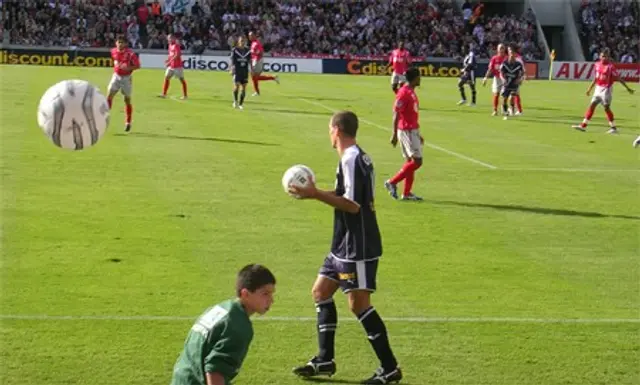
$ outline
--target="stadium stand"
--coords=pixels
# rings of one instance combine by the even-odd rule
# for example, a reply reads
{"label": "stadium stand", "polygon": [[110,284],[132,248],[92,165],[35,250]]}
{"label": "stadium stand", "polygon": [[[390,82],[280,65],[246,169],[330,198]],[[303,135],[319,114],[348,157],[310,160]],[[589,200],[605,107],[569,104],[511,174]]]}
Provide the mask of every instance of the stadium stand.
{"label": "stadium stand", "polygon": [[578,15],[578,22],[585,58],[594,61],[598,59],[599,52],[606,47],[610,49],[613,59],[617,61],[631,63],[638,62],[640,55],[640,33],[639,20],[640,12],[638,2],[629,0],[583,0]]}
{"label": "stadium stand", "polygon": [[354,2],[326,0],[292,1],[201,0],[192,4],[187,0],[155,0],[151,2],[119,0],[4,0],[3,30],[8,31],[10,43],[28,45],[89,47],[112,46],[117,34],[125,34],[133,48],[166,48],[166,34],[173,32],[181,36],[187,48],[196,53],[208,48],[226,50],[235,37],[252,29],[259,30],[266,48],[274,54],[387,55],[397,44],[398,40],[405,40],[408,48],[414,56],[459,57],[464,54],[462,46],[473,43],[480,58],[489,57],[497,42],[516,43],[527,59],[544,59],[544,53],[538,43],[533,15],[484,16],[482,5],[472,7],[468,2],[461,8],[452,0],[365,0]]}

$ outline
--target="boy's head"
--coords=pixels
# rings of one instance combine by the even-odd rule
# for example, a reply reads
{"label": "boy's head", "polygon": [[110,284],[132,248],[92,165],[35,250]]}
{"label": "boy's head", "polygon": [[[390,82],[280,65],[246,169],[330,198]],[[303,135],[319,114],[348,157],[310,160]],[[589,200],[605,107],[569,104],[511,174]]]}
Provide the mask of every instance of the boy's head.
{"label": "boy's head", "polygon": [[333,148],[337,148],[338,142],[346,138],[355,139],[357,132],[359,123],[356,114],[350,111],[338,111],[332,116],[329,123],[329,130],[331,143]]}
{"label": "boy's head", "polygon": [[272,304],[276,281],[275,277],[270,270],[263,266],[258,264],[249,264],[241,269],[237,276],[236,285],[236,294],[250,315],[254,313],[263,314],[267,312]]}

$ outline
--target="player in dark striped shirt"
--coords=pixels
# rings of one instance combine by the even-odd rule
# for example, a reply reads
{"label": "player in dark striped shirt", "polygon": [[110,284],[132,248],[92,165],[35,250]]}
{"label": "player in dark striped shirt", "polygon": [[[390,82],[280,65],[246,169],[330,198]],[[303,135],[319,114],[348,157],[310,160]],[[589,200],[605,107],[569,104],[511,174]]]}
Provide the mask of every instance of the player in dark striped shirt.
{"label": "player in dark striped shirt", "polygon": [[467,83],[471,89],[472,95],[472,102],[468,105],[475,106],[476,102],[475,72],[477,65],[475,54],[473,50],[473,46],[469,46],[469,52],[464,59],[461,71],[461,75],[458,83],[458,87],[461,95],[461,99],[458,103],[458,105],[464,105],[467,101],[464,87]]}
{"label": "player in dark striped shirt", "polygon": [[521,61],[517,60],[516,57],[515,50],[511,47],[508,48],[508,58],[501,66],[500,70],[503,81],[502,98],[503,96],[503,112],[504,118],[506,121],[509,114],[508,103],[510,101],[511,111],[514,111],[515,107],[515,102],[514,97],[519,94],[519,88],[524,76],[524,68]]}
{"label": "player in dark striped shirt", "polygon": [[379,258],[382,254],[382,244],[376,217],[374,200],[375,184],[373,161],[356,143],[356,134],[358,127],[358,117],[351,111],[342,111],[333,115],[329,124],[331,141],[341,158],[337,168],[335,191],[324,191],[317,189],[313,183],[307,187],[291,187],[291,192],[303,198],[313,198],[332,206],[334,210],[334,230],[331,250],[325,259],[312,290],[317,312],[319,353],[307,363],[294,369],[296,375],[306,378],[322,375],[333,375],[336,371],[334,342],[337,323],[337,311],[333,296],[339,288],[348,296],[350,309],[361,323],[382,366],[369,378],[361,382],[365,384],[384,384],[401,381],[402,373],[391,349],[384,322],[370,301],[371,294],[376,290],[376,278]]}

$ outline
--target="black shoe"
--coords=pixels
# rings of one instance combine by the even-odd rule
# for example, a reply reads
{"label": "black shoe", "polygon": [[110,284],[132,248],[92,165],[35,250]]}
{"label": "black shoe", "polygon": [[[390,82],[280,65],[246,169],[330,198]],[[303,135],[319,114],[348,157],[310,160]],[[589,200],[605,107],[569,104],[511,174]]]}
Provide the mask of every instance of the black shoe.
{"label": "black shoe", "polygon": [[293,369],[293,373],[301,377],[307,378],[322,375],[326,375],[330,377],[336,373],[336,365],[333,360],[329,361],[322,361],[316,357],[313,357],[309,362],[302,366],[297,367]]}
{"label": "black shoe", "polygon": [[372,377],[362,381],[362,384],[381,384],[398,383],[403,377],[402,373],[399,367],[398,367],[392,371],[387,372],[382,368],[378,368]]}
{"label": "black shoe", "polygon": [[126,123],[125,126],[125,132],[129,132],[131,129],[131,123]]}

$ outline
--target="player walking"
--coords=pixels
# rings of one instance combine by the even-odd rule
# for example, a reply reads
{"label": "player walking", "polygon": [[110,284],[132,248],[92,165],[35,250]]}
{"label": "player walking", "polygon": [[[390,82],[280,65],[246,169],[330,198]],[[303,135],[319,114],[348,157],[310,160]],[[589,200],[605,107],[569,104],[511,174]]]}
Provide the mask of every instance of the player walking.
{"label": "player walking", "polygon": [[404,48],[404,42],[400,41],[398,44],[398,48],[392,51],[389,61],[389,65],[393,70],[391,78],[391,84],[393,92],[397,94],[397,91],[402,85],[406,80],[405,75],[408,68],[411,63],[411,59],[410,52]]}
{"label": "player walking", "polygon": [[488,69],[485,75],[483,80],[482,85],[485,86],[489,75],[493,75],[492,93],[493,95],[493,111],[492,115],[495,116],[497,115],[500,93],[503,87],[503,80],[501,77],[500,68],[502,64],[506,59],[506,50],[504,44],[499,44],[497,48],[499,52],[491,58]]}
{"label": "player walking", "polygon": [[[504,61],[500,68],[501,76],[503,80],[503,87],[502,91],[503,103],[503,111],[504,119],[507,120],[510,113],[509,111],[514,111],[515,107],[515,98],[519,92],[519,87],[524,76],[524,68],[521,62],[516,59],[514,50],[510,47],[508,51],[509,55],[508,59]],[[508,108],[508,102],[510,102],[511,109]]]}
{"label": "player walking", "polygon": [[222,302],[208,309],[202,314],[191,328],[184,343],[184,348],[177,360],[174,367],[171,385],[228,385],[239,372],[254,335],[250,316],[255,313],[262,314],[266,313],[272,304],[276,281],[274,276],[266,267],[255,264],[246,265],[238,274],[236,281],[236,290],[237,298]]}
{"label": "player walking", "polygon": [[174,34],[169,34],[167,38],[169,46],[168,49],[168,57],[165,63],[167,66],[163,86],[163,92],[161,97],[165,98],[170,85],[170,81],[173,76],[176,76],[180,81],[182,85],[183,95],[181,99],[186,100],[188,96],[187,93],[187,84],[184,76],[184,72],[182,60],[182,53],[180,43]]}
{"label": "player walking", "polygon": [[308,363],[293,370],[296,375],[307,378],[319,375],[332,375],[337,371],[334,359],[334,346],[337,323],[337,311],[333,296],[339,287],[347,295],[350,309],[365,329],[368,338],[382,366],[369,378],[361,382],[365,384],[386,384],[402,380],[402,373],[391,349],[385,324],[371,303],[371,295],[376,289],[376,277],[379,259],[382,254],[382,245],[375,212],[374,197],[374,168],[371,158],[355,143],[358,126],[358,118],[353,112],[343,111],[333,114],[329,124],[331,142],[341,159],[338,165],[335,191],[318,190],[313,182],[307,187],[291,187],[291,192],[303,198],[313,198],[334,207],[334,231],[331,250],[326,258],[312,289],[313,297],[316,305],[319,351]]}
{"label": "player walking", "polygon": [[614,134],[618,132],[614,120],[614,115],[610,107],[612,100],[613,86],[616,80],[622,84],[630,94],[634,94],[634,90],[628,87],[624,80],[620,78],[618,73],[614,65],[610,60],[610,54],[608,49],[604,49],[600,55],[600,61],[595,64],[595,77],[585,93],[589,97],[595,84],[595,92],[581,124],[571,126],[579,131],[585,131],[591,119],[598,104],[602,104],[610,126],[608,133]]}
{"label": "player walking", "polygon": [[[523,112],[521,98],[521,93],[519,89],[518,94],[514,96],[514,100],[515,110],[511,112],[516,116],[522,115]],[[523,83],[527,79],[526,66],[525,62],[522,56],[518,51],[516,47],[511,48],[514,49],[515,55],[516,60],[522,64],[523,70]]]}
{"label": "player walking", "polygon": [[[247,48],[245,37],[241,36],[238,40],[238,44],[233,49],[230,55],[231,67],[230,71],[233,77],[234,88],[233,89],[233,95],[234,99],[233,106],[235,108],[243,109],[243,105],[245,98],[249,74],[250,60],[251,51]],[[238,91],[241,86],[240,98],[238,100]]]}
{"label": "player walking", "polygon": [[251,49],[251,76],[255,93],[251,96],[260,96],[259,81],[274,81],[279,84],[279,77],[277,76],[262,75],[264,64],[263,59],[264,49],[255,32],[249,32],[249,39],[251,42],[250,51]]}
{"label": "player walking", "polygon": [[471,90],[472,94],[472,100],[469,106],[475,106],[476,102],[475,72],[477,65],[475,54],[471,45],[468,54],[464,57],[460,78],[458,83],[458,87],[461,95],[461,99],[458,103],[458,105],[464,105],[467,101],[466,96],[464,88],[465,84],[468,84]]}
{"label": "player walking", "polygon": [[119,92],[123,93],[125,105],[125,132],[130,131],[133,111],[132,100],[132,72],[140,68],[140,62],[137,56],[131,49],[127,48],[127,44],[126,40],[123,36],[119,36],[116,41],[116,47],[111,50],[111,55],[114,65],[114,73],[108,86],[108,95],[107,100],[110,109],[112,107],[113,97]]}
{"label": "player walking", "polygon": [[412,189],[415,173],[422,165],[422,147],[424,140],[420,134],[419,127],[419,103],[418,98],[415,92],[415,88],[420,86],[420,71],[416,68],[411,68],[406,73],[407,83],[398,91],[394,105],[393,124],[393,133],[391,139],[391,143],[395,148],[399,139],[402,149],[402,153],[405,159],[405,163],[396,175],[384,183],[385,188],[394,199],[398,199],[397,188],[397,184],[404,180],[404,192],[402,196],[402,200],[413,201],[421,201],[422,198],[412,193]]}

